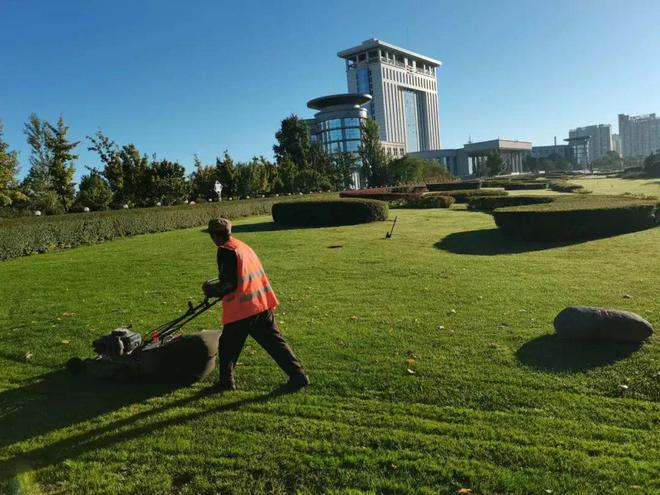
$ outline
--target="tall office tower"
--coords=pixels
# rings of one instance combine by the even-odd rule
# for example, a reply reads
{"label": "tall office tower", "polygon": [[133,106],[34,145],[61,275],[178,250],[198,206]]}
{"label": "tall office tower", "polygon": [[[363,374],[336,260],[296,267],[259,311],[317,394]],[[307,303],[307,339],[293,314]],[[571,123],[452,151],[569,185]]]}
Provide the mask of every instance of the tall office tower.
{"label": "tall office tower", "polygon": [[588,163],[607,155],[607,153],[613,150],[612,134],[611,129],[611,125],[600,124],[577,128],[569,131],[569,138],[589,138],[588,143]]}
{"label": "tall office tower", "polygon": [[621,151],[624,158],[633,157],[644,157],[660,149],[660,120],[655,113],[649,115],[631,116],[623,114],[619,114],[618,118],[619,122],[619,134],[621,142]]}
{"label": "tall office tower", "polygon": [[618,155],[620,157],[622,156],[621,145],[621,140],[619,134],[613,134],[612,137],[613,149]]}
{"label": "tall office tower", "polygon": [[438,106],[436,70],[441,65],[440,61],[413,52],[376,39],[370,39],[355,47],[338,52],[338,56],[346,60],[346,70],[349,93],[369,93],[373,98],[366,108],[369,114],[379,125],[381,142],[388,153],[399,156],[412,152],[440,149],[440,131]]}

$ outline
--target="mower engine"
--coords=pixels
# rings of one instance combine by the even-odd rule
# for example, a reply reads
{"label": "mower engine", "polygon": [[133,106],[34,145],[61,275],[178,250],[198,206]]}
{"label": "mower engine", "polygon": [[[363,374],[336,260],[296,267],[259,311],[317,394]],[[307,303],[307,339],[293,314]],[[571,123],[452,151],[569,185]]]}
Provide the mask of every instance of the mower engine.
{"label": "mower engine", "polygon": [[94,340],[92,345],[95,353],[101,356],[106,356],[112,358],[117,358],[131,354],[136,349],[140,347],[142,343],[142,338],[140,334],[127,328],[117,328],[109,334]]}

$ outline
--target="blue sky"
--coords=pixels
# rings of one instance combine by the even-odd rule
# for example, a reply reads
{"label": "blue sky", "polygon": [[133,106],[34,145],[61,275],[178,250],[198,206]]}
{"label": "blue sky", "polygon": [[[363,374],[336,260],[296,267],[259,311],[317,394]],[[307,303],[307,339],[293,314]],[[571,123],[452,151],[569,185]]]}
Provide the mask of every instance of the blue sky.
{"label": "blue sky", "polygon": [[[444,61],[438,74],[442,147],[459,147],[471,137],[474,141],[502,137],[551,144],[554,135],[563,140],[571,127],[600,123],[616,124],[618,114],[660,113],[660,2],[656,0],[499,0],[317,2],[313,1],[271,1],[59,0],[0,0],[0,117],[5,123],[5,139],[20,152],[22,174],[28,170],[28,152],[21,128],[31,112],[54,122],[61,114],[70,127],[70,136],[78,141],[100,128],[119,144],[135,143],[141,151],[178,161],[191,169],[193,152],[208,164],[226,149],[237,159],[246,160],[259,153],[271,158],[274,135],[282,118],[292,113],[311,117],[305,102],[314,97],[346,91],[344,64],[335,53],[373,36]],[[77,167],[79,176],[85,165],[99,166],[97,158],[81,142]]]}

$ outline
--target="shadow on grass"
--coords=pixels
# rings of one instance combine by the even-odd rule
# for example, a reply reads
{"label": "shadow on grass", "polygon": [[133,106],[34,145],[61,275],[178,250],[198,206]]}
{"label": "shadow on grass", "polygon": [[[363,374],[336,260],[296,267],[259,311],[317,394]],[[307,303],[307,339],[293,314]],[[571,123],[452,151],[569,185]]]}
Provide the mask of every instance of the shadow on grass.
{"label": "shadow on grass", "polygon": [[[45,375],[36,383],[0,393],[0,448],[38,437],[62,428],[71,427],[127,406],[140,403],[150,398],[164,395],[184,385],[178,384],[157,384],[149,383],[121,384],[74,376],[65,371],[57,371]],[[0,462],[0,479],[8,480],[23,472],[59,463],[68,458],[74,458],[91,450],[109,447],[117,443],[143,436],[175,424],[182,424],[210,414],[237,409],[248,404],[262,402],[290,392],[279,387],[269,393],[230,402],[202,410],[165,419],[152,419],[170,409],[183,407],[211,395],[209,386],[188,396],[146,409],[132,415],[75,433],[41,447],[35,448],[18,456]]]}
{"label": "shadow on grass", "polygon": [[633,344],[578,341],[565,341],[553,334],[539,337],[526,343],[517,350],[516,355],[519,362],[530,367],[545,371],[558,372],[581,372],[608,365],[628,357],[641,347],[640,343]]}
{"label": "shadow on grass", "polygon": [[492,255],[513,254],[551,249],[586,242],[582,240],[547,242],[535,241],[527,241],[516,237],[503,235],[498,228],[453,233],[448,235],[433,245],[437,248],[455,254],[480,255],[488,256]]}

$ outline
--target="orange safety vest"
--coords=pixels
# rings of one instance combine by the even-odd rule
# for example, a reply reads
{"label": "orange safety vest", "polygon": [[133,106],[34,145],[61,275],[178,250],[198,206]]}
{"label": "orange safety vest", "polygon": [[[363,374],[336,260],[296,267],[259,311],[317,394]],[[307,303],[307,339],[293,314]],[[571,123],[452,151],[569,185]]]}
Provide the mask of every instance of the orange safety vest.
{"label": "orange safety vest", "polygon": [[228,249],[236,252],[237,264],[237,287],[235,291],[225,296],[222,301],[223,309],[223,325],[229,324],[277,307],[279,303],[257,255],[246,243],[234,238],[227,241],[218,249]]}

